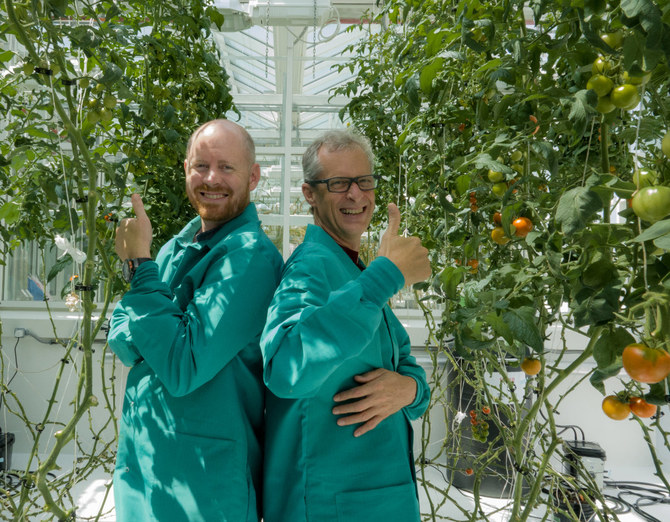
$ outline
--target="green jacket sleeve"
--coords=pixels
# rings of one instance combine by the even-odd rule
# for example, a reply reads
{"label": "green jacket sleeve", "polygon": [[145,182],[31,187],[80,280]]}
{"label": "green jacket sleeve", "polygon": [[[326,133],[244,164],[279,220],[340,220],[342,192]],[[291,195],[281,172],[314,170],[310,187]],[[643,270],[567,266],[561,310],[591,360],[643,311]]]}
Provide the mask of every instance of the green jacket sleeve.
{"label": "green jacket sleeve", "polygon": [[115,307],[110,322],[110,329],[108,335],[109,344],[113,351],[124,365],[131,367],[143,359],[134,345],[128,327],[129,323],[127,311],[120,301]]}
{"label": "green jacket sleeve", "polygon": [[399,362],[396,371],[400,374],[414,378],[416,382],[416,394],[415,399],[412,404],[406,406],[403,410],[409,419],[413,420],[419,418],[427,409],[429,404],[431,391],[427,382],[424,369],[416,363],[416,359],[411,354],[411,345],[408,333],[397,319],[393,321],[392,326],[400,343],[399,354]]}
{"label": "green jacket sleeve", "polygon": [[405,283],[401,273],[391,261],[383,257],[377,258],[355,279],[338,288],[332,280],[333,272],[329,268],[329,257],[310,252],[297,262],[288,265],[269,311],[268,318],[261,342],[264,360],[264,380],[269,389],[280,398],[303,398],[313,396],[329,376],[345,361],[359,354],[376,333],[373,326],[382,322],[382,307]]}
{"label": "green jacket sleeve", "polygon": [[193,297],[183,312],[176,303],[168,286],[160,280],[157,263],[147,262],[138,267],[130,289],[121,300],[128,317],[128,330],[134,346],[171,394],[177,396],[188,394],[210,380],[244,348],[259,336],[259,319],[264,317],[275,287],[278,269],[272,265],[262,250],[253,248],[236,248],[218,257],[207,270],[200,285],[195,289]]}

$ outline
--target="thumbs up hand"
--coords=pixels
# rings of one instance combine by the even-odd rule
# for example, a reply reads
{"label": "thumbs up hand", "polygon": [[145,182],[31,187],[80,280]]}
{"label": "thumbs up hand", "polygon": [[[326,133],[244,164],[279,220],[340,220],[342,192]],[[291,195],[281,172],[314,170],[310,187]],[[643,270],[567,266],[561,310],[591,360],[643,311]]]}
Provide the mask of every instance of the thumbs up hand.
{"label": "thumbs up hand", "polygon": [[151,257],[150,250],[152,239],[152,227],[139,194],[134,194],[130,197],[136,218],[127,218],[121,221],[116,231],[115,248],[116,252],[122,260],[129,259],[147,257]]}
{"label": "thumbs up hand", "polygon": [[388,228],[382,237],[378,255],[386,257],[393,262],[403,275],[408,286],[426,279],[431,275],[431,269],[427,249],[421,245],[419,238],[415,237],[403,237],[398,234],[400,223],[400,211],[394,203],[390,203],[388,207],[389,217],[389,224]]}

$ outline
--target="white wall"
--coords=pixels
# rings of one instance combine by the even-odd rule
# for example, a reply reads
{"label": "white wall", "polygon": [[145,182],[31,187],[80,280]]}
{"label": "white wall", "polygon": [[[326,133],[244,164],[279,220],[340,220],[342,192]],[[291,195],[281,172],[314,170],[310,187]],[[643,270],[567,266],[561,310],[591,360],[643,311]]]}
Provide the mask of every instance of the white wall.
{"label": "white wall", "polygon": [[[14,328],[23,328],[34,335],[47,339],[54,339],[54,331],[44,312],[33,306],[27,306],[17,309],[0,309],[0,319],[2,323],[2,357],[4,364],[4,375],[3,384],[17,396],[33,429],[43,422],[66,350],[59,344],[43,344],[29,335],[19,339],[14,336]],[[121,410],[126,370],[110,356],[103,356],[104,332],[94,346],[93,363],[93,390],[100,403],[80,420],[77,430],[80,444],[89,451],[96,442],[92,436],[110,419],[111,413],[105,408],[102,382],[104,378],[109,389],[108,400],[117,405],[114,409],[117,418]],[[72,361],[64,366],[52,411],[49,416],[54,422],[66,423],[71,417],[73,410],[72,400],[75,396],[78,385],[78,372],[83,360],[83,352],[75,348],[71,353]],[[12,455],[14,468],[22,468],[33,446],[33,438],[23,420],[9,412],[8,408],[18,410],[18,403],[6,394],[5,401],[0,409],[0,426],[4,432],[14,433],[15,438]],[[54,313],[54,322],[58,336],[69,338],[80,322],[80,315],[61,310]],[[52,448],[55,441],[54,435],[63,425],[46,425],[40,439],[39,449],[43,457]],[[77,453],[74,443],[70,442],[64,449],[59,464],[66,467]],[[101,441],[114,441],[114,429],[111,423],[102,433]]]}

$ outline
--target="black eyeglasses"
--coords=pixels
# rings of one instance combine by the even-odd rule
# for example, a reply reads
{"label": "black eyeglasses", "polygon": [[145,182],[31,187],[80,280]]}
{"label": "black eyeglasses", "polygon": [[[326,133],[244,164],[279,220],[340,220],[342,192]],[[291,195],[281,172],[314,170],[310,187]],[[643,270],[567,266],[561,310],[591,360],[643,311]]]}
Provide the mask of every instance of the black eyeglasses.
{"label": "black eyeglasses", "polygon": [[334,177],[322,180],[308,181],[309,185],[313,185],[325,183],[328,191],[335,193],[343,193],[348,191],[353,183],[356,183],[361,191],[369,191],[376,188],[379,177],[378,175],[365,175],[363,176],[355,177],[351,178],[347,177]]}

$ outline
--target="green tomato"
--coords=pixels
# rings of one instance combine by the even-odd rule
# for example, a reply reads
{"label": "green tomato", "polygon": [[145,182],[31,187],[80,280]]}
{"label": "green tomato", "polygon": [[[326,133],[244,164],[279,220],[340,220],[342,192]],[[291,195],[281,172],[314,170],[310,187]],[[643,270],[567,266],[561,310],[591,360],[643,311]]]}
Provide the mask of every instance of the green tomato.
{"label": "green tomato", "polygon": [[662,152],[668,157],[670,158],[670,131],[668,131],[665,135],[662,140],[661,147]]}
{"label": "green tomato", "polygon": [[626,110],[630,110],[636,107],[639,103],[641,99],[636,87],[631,84],[623,84],[614,88],[610,94],[611,102],[617,107]]}
{"label": "green tomato", "polygon": [[521,160],[523,156],[523,154],[521,151],[517,150],[516,150],[511,153],[510,158],[512,162],[517,162]]}
{"label": "green tomato", "polygon": [[27,76],[29,76],[33,74],[35,68],[34,64],[30,63],[25,63],[22,67],[23,73]]}
{"label": "green tomato", "polygon": [[612,102],[609,96],[604,96],[599,98],[596,108],[597,111],[603,114],[611,113],[616,107]]}
{"label": "green tomato", "polygon": [[635,214],[640,218],[646,221],[653,223],[667,216],[670,212],[670,187],[664,186],[649,186],[641,189],[635,194],[632,200],[632,207]]}
{"label": "green tomato", "polygon": [[647,83],[651,77],[652,72],[647,72],[640,76],[635,76],[629,75],[628,71],[624,71],[623,77],[624,83],[628,83],[634,85],[642,85]]}
{"label": "green tomato", "polygon": [[105,122],[110,121],[113,117],[113,113],[110,109],[106,108],[103,108],[100,112],[100,119]]}
{"label": "green tomato", "polygon": [[504,195],[508,188],[507,184],[503,182],[500,182],[493,184],[491,189],[494,194],[499,197],[501,197]]}
{"label": "green tomato", "polygon": [[605,74],[610,71],[611,67],[611,63],[607,59],[600,55],[592,64],[592,70],[593,74]]}
{"label": "green tomato", "polygon": [[83,77],[81,78],[80,78],[78,83],[80,88],[85,89],[89,87],[90,83],[90,79],[87,77]]}
{"label": "green tomato", "polygon": [[113,109],[116,105],[117,104],[117,100],[115,96],[111,94],[106,94],[103,99],[103,104],[105,108],[109,109]]}
{"label": "green tomato", "polygon": [[623,42],[623,35],[622,31],[614,31],[616,32],[611,32],[603,34],[601,38],[605,43],[613,49],[617,49],[621,47]]}
{"label": "green tomato", "polygon": [[612,89],[614,85],[611,79],[606,76],[602,74],[595,74],[588,80],[586,88],[592,90],[600,97],[608,95]]}
{"label": "green tomato", "polygon": [[645,187],[654,185],[658,178],[658,174],[656,171],[647,169],[636,169],[633,175],[633,181],[638,189]]}
{"label": "green tomato", "polygon": [[503,181],[504,177],[503,173],[489,169],[488,174],[488,178],[490,182],[497,183]]}

